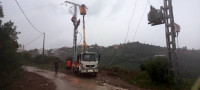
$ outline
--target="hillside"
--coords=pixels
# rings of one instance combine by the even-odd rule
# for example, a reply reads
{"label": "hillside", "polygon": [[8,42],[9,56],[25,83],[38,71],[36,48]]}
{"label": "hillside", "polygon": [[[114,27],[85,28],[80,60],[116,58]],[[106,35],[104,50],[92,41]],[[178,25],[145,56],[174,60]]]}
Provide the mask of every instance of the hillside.
{"label": "hillside", "polygon": [[[144,63],[147,59],[155,56],[156,55],[165,55],[167,58],[167,51],[166,47],[163,47],[146,44],[141,43],[137,42],[132,42],[128,43],[110,46],[107,47],[99,46],[97,44],[89,46],[88,47],[88,51],[91,52],[96,52],[100,54],[101,56],[101,58],[99,66],[102,68],[109,68],[115,66],[119,66],[117,67],[123,68],[127,70],[140,70],[140,65]],[[200,62],[200,50],[190,50],[185,47],[177,49],[178,53],[179,63],[181,74],[182,77],[187,77],[193,79],[197,78],[200,74],[200,66],[199,68]],[[52,55],[60,57],[62,60],[66,60],[68,57],[72,57],[73,53],[73,49],[68,47],[63,47],[55,50],[54,49],[48,50],[48,55]],[[78,52],[81,52],[82,48],[81,46],[78,46]],[[53,50],[54,52],[54,53],[52,52]]]}
{"label": "hillside", "polygon": [[[167,48],[165,47],[156,46],[147,44],[143,44],[138,42],[132,42],[130,43],[123,44],[117,45],[115,45],[107,47],[101,47],[100,49],[98,45],[93,45],[93,48],[89,48],[89,51],[99,52],[97,53],[101,54],[101,57],[100,66],[106,68],[108,68],[114,66],[118,66],[125,69],[130,70],[140,70],[140,65],[144,63],[147,59],[155,56],[156,55],[165,55],[167,58]],[[186,48],[188,47],[184,47],[182,48],[177,49],[178,53],[177,52],[180,64],[179,62],[179,64],[180,72],[182,77],[186,77],[192,79],[196,79],[200,74],[200,66],[199,68],[200,62],[200,50],[190,50]]]}

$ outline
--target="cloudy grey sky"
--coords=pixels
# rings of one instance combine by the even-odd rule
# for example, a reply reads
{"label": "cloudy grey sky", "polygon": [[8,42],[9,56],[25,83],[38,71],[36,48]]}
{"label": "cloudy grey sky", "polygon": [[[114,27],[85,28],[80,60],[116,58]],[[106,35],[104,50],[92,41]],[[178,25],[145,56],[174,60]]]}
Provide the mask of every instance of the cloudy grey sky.
{"label": "cloudy grey sky", "polygon": [[[99,45],[106,46],[117,44],[124,43],[126,35],[128,30],[128,26],[134,6],[135,0],[68,0],[80,4],[84,3],[88,8],[87,14],[85,18],[86,22],[86,42],[90,45],[95,43]],[[34,25],[36,27],[42,32],[46,32],[46,43],[45,47],[48,49],[53,48],[59,48],[65,46],[71,47],[73,44],[73,25],[71,21],[72,16],[69,12],[71,5],[60,5],[66,0],[18,0],[19,3],[28,17]],[[179,46],[181,47],[186,46],[191,49],[193,48],[200,49],[200,16],[200,0],[172,0],[173,4],[174,16],[175,22],[181,26],[181,31],[179,34]],[[137,2],[134,16],[133,16],[127,40],[131,42],[134,41],[138,41],[144,43],[162,46],[166,46],[165,31],[164,24],[157,26],[152,26],[148,25],[147,14],[150,10],[146,0],[137,0]],[[17,31],[22,32],[19,36],[18,42],[21,44],[26,44],[41,34],[35,31],[27,21],[21,12],[14,0],[1,0],[3,7],[5,16],[3,20],[5,22],[12,20],[17,27]],[[27,49],[42,48],[42,36],[36,41],[24,47]],[[151,4],[157,8],[163,5],[163,0],[150,0]],[[133,38],[140,20],[144,11],[145,11],[144,17],[142,20],[139,28],[133,41]],[[82,34],[82,22],[77,30]],[[82,18],[78,11],[78,18],[82,19]],[[80,35],[78,34],[78,43],[80,40]],[[147,5],[147,9],[145,10],[146,5]]]}

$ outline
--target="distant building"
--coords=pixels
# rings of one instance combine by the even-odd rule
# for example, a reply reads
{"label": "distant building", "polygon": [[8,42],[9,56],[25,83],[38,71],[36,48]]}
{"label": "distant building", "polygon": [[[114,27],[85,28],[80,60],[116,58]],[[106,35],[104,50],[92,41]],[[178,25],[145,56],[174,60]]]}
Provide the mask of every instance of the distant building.
{"label": "distant building", "polygon": [[87,46],[91,49],[95,47],[93,46]]}
{"label": "distant building", "polygon": [[166,55],[154,55],[154,57],[166,57]]}
{"label": "distant building", "polygon": [[54,56],[59,56],[60,53],[58,49],[52,49],[49,51],[49,55]]}
{"label": "distant building", "polygon": [[[43,54],[43,49],[41,48],[42,49],[38,49],[38,54]],[[44,50],[44,54],[47,55],[47,50]]]}

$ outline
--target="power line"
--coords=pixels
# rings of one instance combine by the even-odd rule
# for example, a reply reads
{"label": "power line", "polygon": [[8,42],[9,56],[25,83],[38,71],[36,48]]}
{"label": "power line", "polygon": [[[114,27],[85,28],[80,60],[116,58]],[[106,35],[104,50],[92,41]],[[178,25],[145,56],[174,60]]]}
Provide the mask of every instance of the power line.
{"label": "power line", "polygon": [[158,6],[161,2],[161,0],[158,0],[157,3]]}
{"label": "power line", "polygon": [[136,0],[134,6],[133,12],[131,16],[131,18],[129,22],[127,34],[125,40],[125,44],[126,42],[130,28],[130,24],[134,15],[136,6],[137,0]]}
{"label": "power line", "polygon": [[150,0],[147,0],[147,2],[150,6],[151,4]]}
{"label": "power line", "polygon": [[141,22],[143,18],[147,8],[147,3],[146,6],[142,16],[136,29],[136,32],[134,34],[133,41],[134,41],[136,34],[140,26]]}
{"label": "power line", "polygon": [[25,13],[20,5],[17,0],[15,0],[15,1],[23,14],[28,22],[37,32],[42,33],[40,36],[30,42],[24,45],[26,45],[26,46],[32,43],[38,39],[43,35],[44,35],[43,42],[43,55],[44,57],[44,52],[45,38],[45,32],[42,32],[35,27]]}
{"label": "power line", "polygon": [[37,32],[42,33],[44,32],[39,31],[31,22],[21,7],[17,0],[15,0],[15,1],[23,14],[29,23]]}
{"label": "power line", "polygon": [[149,0],[147,0],[147,2],[149,6],[153,6],[152,2]]}
{"label": "power line", "polygon": [[34,42],[41,37],[44,33],[43,33],[31,41],[24,45],[27,46],[32,43]]}

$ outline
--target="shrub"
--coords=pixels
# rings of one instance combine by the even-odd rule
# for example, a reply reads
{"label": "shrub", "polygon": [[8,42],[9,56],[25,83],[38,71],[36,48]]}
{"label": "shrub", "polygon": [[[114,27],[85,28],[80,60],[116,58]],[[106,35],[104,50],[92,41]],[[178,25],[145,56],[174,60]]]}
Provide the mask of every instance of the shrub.
{"label": "shrub", "polygon": [[160,83],[172,83],[173,79],[171,79],[171,78],[168,74],[168,60],[165,58],[159,57],[155,57],[157,58],[152,58],[145,63],[145,69],[150,78],[153,82]]}

